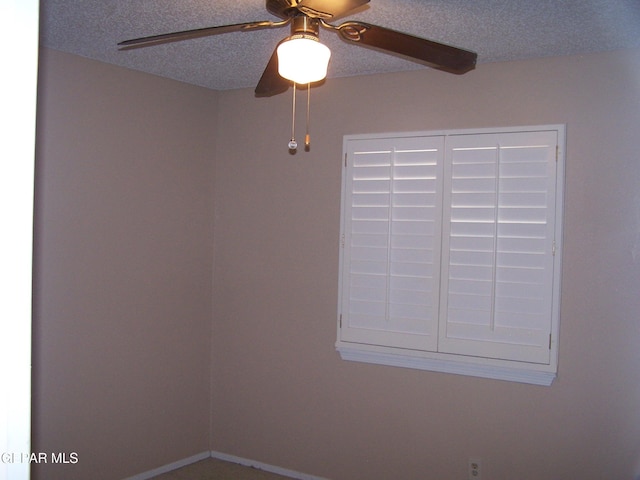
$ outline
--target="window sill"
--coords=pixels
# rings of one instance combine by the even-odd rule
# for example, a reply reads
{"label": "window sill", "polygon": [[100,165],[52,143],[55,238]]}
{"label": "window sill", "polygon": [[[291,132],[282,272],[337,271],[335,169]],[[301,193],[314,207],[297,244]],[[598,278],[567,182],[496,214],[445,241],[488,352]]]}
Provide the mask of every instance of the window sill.
{"label": "window sill", "polygon": [[344,360],[407,368],[509,381],[549,387],[557,376],[551,365],[541,365],[519,362],[426,352],[343,342],[338,341],[336,345],[336,349]]}

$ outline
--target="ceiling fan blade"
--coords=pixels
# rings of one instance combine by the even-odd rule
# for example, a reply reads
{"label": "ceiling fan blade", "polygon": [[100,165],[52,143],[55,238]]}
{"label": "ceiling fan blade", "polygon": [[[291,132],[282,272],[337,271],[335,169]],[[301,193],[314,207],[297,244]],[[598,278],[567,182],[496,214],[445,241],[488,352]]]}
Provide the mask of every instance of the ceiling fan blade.
{"label": "ceiling fan blade", "polygon": [[228,33],[242,31],[256,30],[267,28],[275,28],[284,26],[290,22],[290,18],[280,22],[260,21],[196,29],[151,36],[128,40],[118,43],[120,50],[144,47],[202,37]]}
{"label": "ceiling fan blade", "polygon": [[269,12],[278,17],[283,19],[290,18],[296,11],[295,4],[296,6],[296,0],[266,0],[266,8]]}
{"label": "ceiling fan blade", "polygon": [[356,9],[368,3],[371,0],[300,0],[298,3],[296,8],[301,12],[313,18],[321,18],[327,20],[329,19],[343,16]]}
{"label": "ceiling fan blade", "polygon": [[397,54],[434,68],[457,74],[463,74],[475,68],[477,58],[477,54],[473,52],[378,26],[359,22],[346,22],[337,26],[330,25],[322,22],[323,26],[337,30],[343,39],[358,44]]}
{"label": "ceiling fan blade", "polygon": [[292,85],[292,82],[279,75],[278,68],[277,47],[276,47],[255,89],[255,97],[268,97],[283,93]]}

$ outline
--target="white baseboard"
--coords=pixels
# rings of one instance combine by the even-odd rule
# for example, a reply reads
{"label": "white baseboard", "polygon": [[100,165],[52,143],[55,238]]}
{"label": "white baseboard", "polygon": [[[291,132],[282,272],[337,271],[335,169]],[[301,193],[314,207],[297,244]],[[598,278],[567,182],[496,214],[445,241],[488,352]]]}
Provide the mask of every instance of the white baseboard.
{"label": "white baseboard", "polygon": [[148,480],[154,477],[183,467],[208,458],[213,458],[237,464],[262,470],[298,480],[328,480],[326,478],[315,476],[249,459],[216,451],[206,451],[186,458],[124,479],[122,480]]}
{"label": "white baseboard", "polygon": [[155,469],[132,476],[123,480],[147,480],[159,475],[166,473],[191,464],[211,457],[211,452],[206,451],[187,458],[162,466]]}
{"label": "white baseboard", "polygon": [[292,470],[279,467],[245,458],[216,451],[210,451],[211,457],[222,460],[246,466],[255,468],[273,473],[298,480],[329,480],[325,478],[311,475]]}

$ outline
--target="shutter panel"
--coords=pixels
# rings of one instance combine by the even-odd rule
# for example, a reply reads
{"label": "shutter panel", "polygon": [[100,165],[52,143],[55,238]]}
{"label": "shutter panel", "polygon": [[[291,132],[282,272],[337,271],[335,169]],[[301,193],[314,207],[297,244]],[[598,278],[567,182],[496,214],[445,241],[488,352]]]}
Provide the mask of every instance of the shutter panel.
{"label": "shutter panel", "polygon": [[552,131],[485,134],[447,136],[445,171],[441,310],[439,351],[449,353],[548,364],[550,360],[549,337],[551,330],[553,290],[553,260],[557,132]]}
{"label": "shutter panel", "polygon": [[435,351],[437,347],[437,327],[441,230],[441,174],[444,138],[440,137],[401,137],[387,138],[351,139],[346,142],[347,162],[343,188],[343,246],[341,272],[341,306],[342,322],[340,336],[342,341]]}

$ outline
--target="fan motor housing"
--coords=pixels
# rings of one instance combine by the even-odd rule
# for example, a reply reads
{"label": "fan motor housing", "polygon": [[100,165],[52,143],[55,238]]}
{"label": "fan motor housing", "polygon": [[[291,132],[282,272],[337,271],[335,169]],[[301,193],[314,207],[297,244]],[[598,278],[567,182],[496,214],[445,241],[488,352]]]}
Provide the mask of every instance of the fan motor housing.
{"label": "fan motor housing", "polygon": [[291,25],[291,35],[308,34],[313,36],[318,37],[319,31],[319,27],[320,23],[318,19],[311,18],[305,15],[298,15],[293,17]]}

